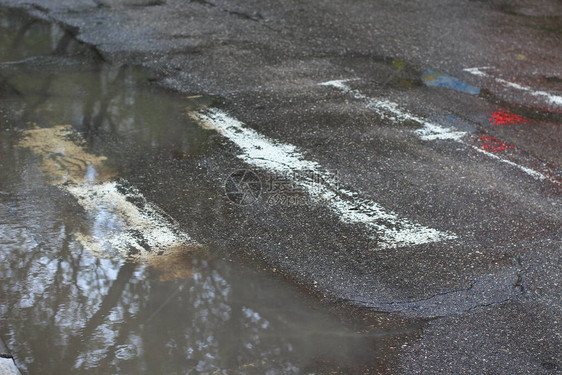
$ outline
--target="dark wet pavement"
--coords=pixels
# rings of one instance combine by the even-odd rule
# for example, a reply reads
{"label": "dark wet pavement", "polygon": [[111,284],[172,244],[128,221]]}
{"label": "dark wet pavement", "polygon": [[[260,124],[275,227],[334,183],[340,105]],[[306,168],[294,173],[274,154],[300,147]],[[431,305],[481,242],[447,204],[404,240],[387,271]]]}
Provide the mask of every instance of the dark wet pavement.
{"label": "dark wet pavement", "polygon": [[[29,4],[25,11],[63,23],[65,30],[39,22],[4,23],[14,48],[1,66],[4,140],[2,180],[3,201],[42,200],[43,209],[64,222],[68,243],[88,253],[75,234],[95,235],[95,214],[80,207],[68,186],[54,186],[45,175],[45,159],[21,146],[21,137],[34,128],[70,124],[89,155],[105,155],[104,166],[155,205],[205,250],[187,257],[188,283],[199,284],[195,275],[219,273],[232,289],[245,288],[251,273],[239,261],[268,270],[256,277],[255,285],[274,283],[287,292],[271,292],[281,304],[306,310],[312,301],[268,275],[277,274],[319,298],[325,306],[360,306],[390,314],[373,314],[370,334],[377,336],[376,351],[356,329],[352,339],[331,314],[314,331],[337,332],[335,341],[302,339],[301,356],[271,356],[274,363],[292,360],[297,373],[322,372],[344,367],[371,373],[493,373],[554,373],[560,369],[560,247],[561,117],[559,22],[562,11],[555,1],[513,3],[468,1],[320,3],[198,2],[86,1]],[[279,180],[273,162],[291,160],[337,172],[340,196],[360,197],[353,216],[348,201],[315,201],[301,175]],[[296,200],[270,200],[272,191],[266,191],[253,205],[236,206],[224,196],[224,184],[232,171],[251,168],[261,181],[289,187]],[[76,320],[98,345],[89,362],[82,346],[61,358],[85,369],[94,361],[109,362],[117,340],[95,341],[96,324],[104,328],[119,309],[109,306],[106,315],[93,312],[94,323]],[[242,138],[223,129],[208,130],[193,118],[217,107],[247,128],[256,131],[263,138]],[[173,294],[184,281],[164,281],[155,265],[137,265],[129,278]],[[215,361],[236,361],[235,365],[206,361],[222,369],[254,369],[239,351],[235,360],[220,354]],[[414,235],[397,248],[386,247],[393,229]],[[415,318],[433,318],[416,337],[401,337],[397,332],[417,332]],[[122,317],[122,325],[144,338],[143,324]],[[260,160],[257,145],[276,146],[272,158]],[[261,307],[270,292],[257,292],[244,297]],[[307,318],[289,317],[299,333],[310,324]],[[37,231],[44,222],[29,208],[24,208]],[[449,239],[434,241],[422,236],[434,230]],[[329,362],[344,346],[360,356],[346,355]],[[288,328],[279,324],[276,329],[294,346]],[[123,261],[116,259],[111,280],[117,280]],[[147,71],[122,67],[124,63],[142,65]],[[81,48],[75,39],[93,44],[95,49]],[[230,353],[228,340],[220,339],[219,347]],[[260,369],[287,370],[264,362]],[[145,358],[132,349],[135,365]],[[106,287],[110,301],[119,288]],[[319,83],[351,79],[337,86]],[[58,227],[45,237],[63,236]],[[8,334],[12,344],[27,340]],[[371,226],[361,225],[359,218],[370,220]],[[178,92],[159,90],[157,83]],[[305,348],[319,347],[322,355]]]}
{"label": "dark wet pavement", "polygon": [[[73,124],[74,138],[83,137],[88,154],[103,155],[122,181],[161,190],[160,183],[146,183],[146,177],[174,167],[193,171],[182,174],[182,189],[171,191],[170,199],[183,199],[183,209],[212,211],[216,221],[222,221],[220,213],[229,203],[216,196],[215,188],[195,166],[217,146],[210,135],[185,115],[186,99],[156,87],[142,71],[124,66],[115,68],[99,62],[92,51],[72,40],[63,50],[56,48],[65,35],[58,27],[24,18],[21,13],[3,13],[1,126],[0,213],[0,280],[1,335],[7,342],[22,372],[31,374],[96,373],[280,373],[313,373],[326,368],[350,371],[385,369],[388,362],[389,345],[419,331],[419,323],[395,321],[373,313],[359,313],[348,319],[309,298],[285,280],[245,265],[217,244],[192,250],[188,247],[174,255],[136,263],[119,254],[97,253],[80,241],[80,235],[111,232],[107,227],[119,225],[117,214],[103,210],[86,212],[62,186],[52,185],[53,170],[45,169],[40,155],[21,145],[29,129],[52,129],[59,124]],[[58,139],[63,155],[73,153],[63,139]],[[46,131],[39,140],[47,145]]]}

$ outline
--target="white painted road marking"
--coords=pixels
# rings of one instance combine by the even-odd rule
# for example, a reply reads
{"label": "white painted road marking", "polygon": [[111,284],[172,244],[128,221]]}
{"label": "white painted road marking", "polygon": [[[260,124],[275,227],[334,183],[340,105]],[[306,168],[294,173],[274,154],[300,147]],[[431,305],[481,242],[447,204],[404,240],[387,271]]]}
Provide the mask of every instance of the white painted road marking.
{"label": "white painted road marking", "polygon": [[357,90],[351,88],[345,83],[351,80],[335,80],[321,83],[318,85],[335,87],[357,99],[367,101],[367,107],[374,110],[380,117],[389,119],[395,121],[412,121],[421,124],[422,128],[415,131],[423,140],[435,140],[439,139],[444,140],[448,139],[453,140],[459,140],[467,134],[466,132],[457,131],[426,120],[412,114],[404,110],[399,108],[398,104],[387,100],[381,100],[367,97]]}
{"label": "white painted road marking", "polygon": [[465,71],[474,75],[483,77],[487,77],[488,75],[487,73],[482,70],[489,69],[491,69],[491,67],[475,67],[473,68],[468,68],[462,69]]}
{"label": "white painted road marking", "polygon": [[25,131],[19,146],[31,150],[42,158],[42,169],[51,184],[58,186],[76,198],[93,222],[90,233],[80,233],[75,236],[86,247],[102,256],[110,255],[116,250],[125,257],[150,262],[154,256],[171,254],[183,248],[197,246],[196,242],[179,230],[179,226],[166,216],[155,206],[148,202],[140,192],[127,184],[111,181],[116,174],[105,165],[106,158],[88,153],[83,141],[70,125],[57,125],[51,128],[38,128]]}
{"label": "white painted road marking", "polygon": [[[492,77],[495,81],[507,87],[526,92],[536,97],[545,98],[552,104],[558,106],[562,106],[562,96],[557,95],[540,90],[534,90],[530,87],[507,81],[501,78]],[[468,68],[462,69],[465,71],[474,75],[484,77],[489,77],[490,75],[483,70],[488,69],[492,69],[489,67],[476,67],[472,68]]]}
{"label": "white painted road marking", "polygon": [[[314,201],[325,205],[338,216],[341,221],[348,224],[358,224],[363,225],[370,230],[372,237],[380,241],[380,247],[391,248],[417,245],[458,238],[455,234],[432,229],[400,217],[395,213],[386,209],[379,204],[369,199],[361,198],[360,194],[339,188],[330,183],[332,177],[330,173],[324,170],[319,163],[306,159],[296,146],[276,141],[258,133],[254,130],[247,127],[241,122],[218,109],[211,108],[200,112],[190,112],[190,116],[202,124],[205,128],[215,130],[235,144],[243,151],[238,157],[249,164],[275,174],[285,176],[289,173],[294,176],[294,182],[305,190]],[[303,172],[310,172],[322,177],[320,182],[311,180],[310,173]],[[302,172],[302,175],[292,172]]]}
{"label": "white painted road marking", "polygon": [[538,180],[543,180],[547,179],[552,182],[556,184],[561,184],[558,181],[542,174],[539,172],[527,167],[522,166],[518,164],[507,159],[502,158],[495,154],[473,145],[470,145],[473,149],[479,152],[484,154],[489,157],[497,160],[508,165],[515,167],[526,173],[534,178]]}
{"label": "white painted road marking", "polygon": [[418,116],[411,114],[407,111],[398,107],[398,104],[387,100],[381,100],[368,97],[358,90],[349,87],[346,82],[357,79],[348,79],[344,80],[335,80],[319,83],[322,86],[328,86],[336,88],[346,93],[359,100],[363,100],[367,102],[367,108],[373,109],[379,116],[397,121],[413,121],[423,126],[414,132],[423,140],[431,141],[434,140],[451,140],[465,145],[493,159],[516,168],[537,180],[547,180],[558,185],[562,185],[559,181],[543,174],[530,168],[523,166],[485,150],[477,147],[464,141],[463,138],[469,134],[467,132],[463,132],[431,122]]}
{"label": "white painted road marking", "polygon": [[[161,213],[157,207],[149,203],[137,189],[130,187],[126,187],[116,182],[105,182],[98,184],[85,183],[65,186],[64,188],[75,197],[94,222],[91,228],[91,233],[77,236],[81,243],[100,255],[107,254],[108,251],[116,250],[126,257],[147,261],[153,256],[167,255],[189,245],[193,246],[195,242],[187,235],[179,230],[177,225]],[[131,201],[138,202],[134,205]]]}

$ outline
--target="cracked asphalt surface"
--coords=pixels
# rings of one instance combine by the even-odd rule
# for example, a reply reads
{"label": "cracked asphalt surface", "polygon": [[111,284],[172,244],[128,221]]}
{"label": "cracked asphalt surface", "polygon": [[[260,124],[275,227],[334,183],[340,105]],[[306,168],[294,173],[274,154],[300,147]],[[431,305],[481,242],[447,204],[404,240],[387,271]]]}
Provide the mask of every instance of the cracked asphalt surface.
{"label": "cracked asphalt surface", "polygon": [[[339,184],[418,224],[457,235],[456,239],[386,249],[360,225],[347,225],[322,204],[291,205],[259,203],[242,207],[231,204],[224,198],[223,183],[233,170],[252,168],[265,182],[271,175],[270,171],[257,169],[237,158],[239,147],[218,134],[211,136],[207,155],[178,162],[173,158],[134,160],[128,165],[127,178],[199,242],[220,250],[224,256],[249,259],[286,277],[330,304],[357,305],[406,317],[430,319],[419,337],[404,344],[395,358],[396,373],[562,373],[562,332],[561,257],[562,106],[537,91],[559,98],[562,94],[562,4],[558,1],[335,1],[182,1],[112,0],[40,1],[0,0],[4,6],[23,8],[32,15],[63,25],[75,38],[90,45],[110,64],[138,65],[149,70],[153,81],[186,97],[186,107],[216,106],[267,138],[295,146],[329,171],[337,171]],[[446,140],[423,141],[415,132],[421,125],[379,113],[365,100],[319,83],[347,79],[346,85],[370,99],[390,100],[411,113],[468,134],[463,143]],[[423,84],[422,75],[428,69],[445,73],[481,90],[478,95]],[[525,120],[499,125],[490,120],[495,113],[506,113]],[[486,66],[485,75],[473,75],[467,69]],[[536,179],[524,170],[538,171],[549,179]],[[491,150],[493,158],[476,150]],[[154,166],[145,172],[142,161]]]}

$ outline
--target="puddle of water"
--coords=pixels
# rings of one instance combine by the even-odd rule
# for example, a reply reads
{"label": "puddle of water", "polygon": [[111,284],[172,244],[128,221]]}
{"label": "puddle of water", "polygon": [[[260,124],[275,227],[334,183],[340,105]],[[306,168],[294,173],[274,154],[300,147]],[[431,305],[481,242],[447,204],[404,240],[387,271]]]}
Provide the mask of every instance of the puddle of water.
{"label": "puddle of water", "polygon": [[382,93],[388,93],[388,90],[407,91],[416,89],[424,85],[420,77],[422,73],[401,58],[372,55],[353,55],[342,58],[334,58],[333,61],[337,64],[341,65],[343,70],[349,71],[351,69],[354,73],[354,77],[370,77],[369,88],[369,94],[378,95]]}
{"label": "puddle of water", "polygon": [[474,86],[468,84],[458,79],[447,74],[439,73],[433,70],[427,70],[422,74],[422,79],[425,85],[429,86],[438,87],[442,87],[465,93],[473,95],[479,95],[480,89]]}
{"label": "puddle of water", "polygon": [[[182,98],[153,87],[144,73],[128,67],[108,67],[95,58],[96,54],[72,39],[60,28],[8,11],[0,11],[0,255],[0,332],[24,373],[58,374],[115,373],[157,373],[270,374],[383,371],[391,364],[391,347],[397,347],[401,332],[387,328],[384,317],[372,316],[367,323],[344,322],[279,278],[227,261],[187,236],[173,220],[148,202],[126,178],[156,166],[130,167],[144,160],[143,155],[164,156],[175,159],[204,158],[213,142],[212,135],[185,116],[186,101],[197,107],[212,99],[196,97]],[[76,55],[92,58],[76,60]]]}

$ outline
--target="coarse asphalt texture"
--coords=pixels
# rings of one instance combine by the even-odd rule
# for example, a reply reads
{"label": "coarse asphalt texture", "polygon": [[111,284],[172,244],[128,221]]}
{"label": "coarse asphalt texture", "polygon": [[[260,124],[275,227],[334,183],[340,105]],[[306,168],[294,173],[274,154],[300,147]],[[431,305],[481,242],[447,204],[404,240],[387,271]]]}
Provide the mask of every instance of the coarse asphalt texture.
{"label": "coarse asphalt texture", "polygon": [[[194,239],[233,256],[244,256],[286,277],[330,303],[361,306],[406,317],[429,319],[420,337],[402,346],[396,364],[398,373],[562,373],[562,240],[561,236],[562,212],[562,2],[554,0],[528,1],[473,0],[387,1],[157,0],[0,0],[4,6],[24,9],[33,16],[61,24],[78,40],[93,46],[107,63],[139,65],[151,72],[154,81],[187,97],[185,108],[207,106],[217,108],[275,145],[292,145],[307,159],[338,175],[338,190],[355,192],[359,203],[367,200],[420,227],[434,229],[451,237],[389,247],[382,238],[392,225],[379,217],[374,235],[359,219],[348,220],[322,200],[300,203],[260,201],[244,206],[231,204],[224,195],[223,185],[232,171],[251,168],[264,182],[276,174],[264,164],[250,163],[240,142],[217,131],[211,155],[179,163],[162,159],[158,174],[143,173],[142,160],[131,164],[127,179],[182,226]],[[423,134],[424,121],[463,134],[455,138],[435,131]]]}

